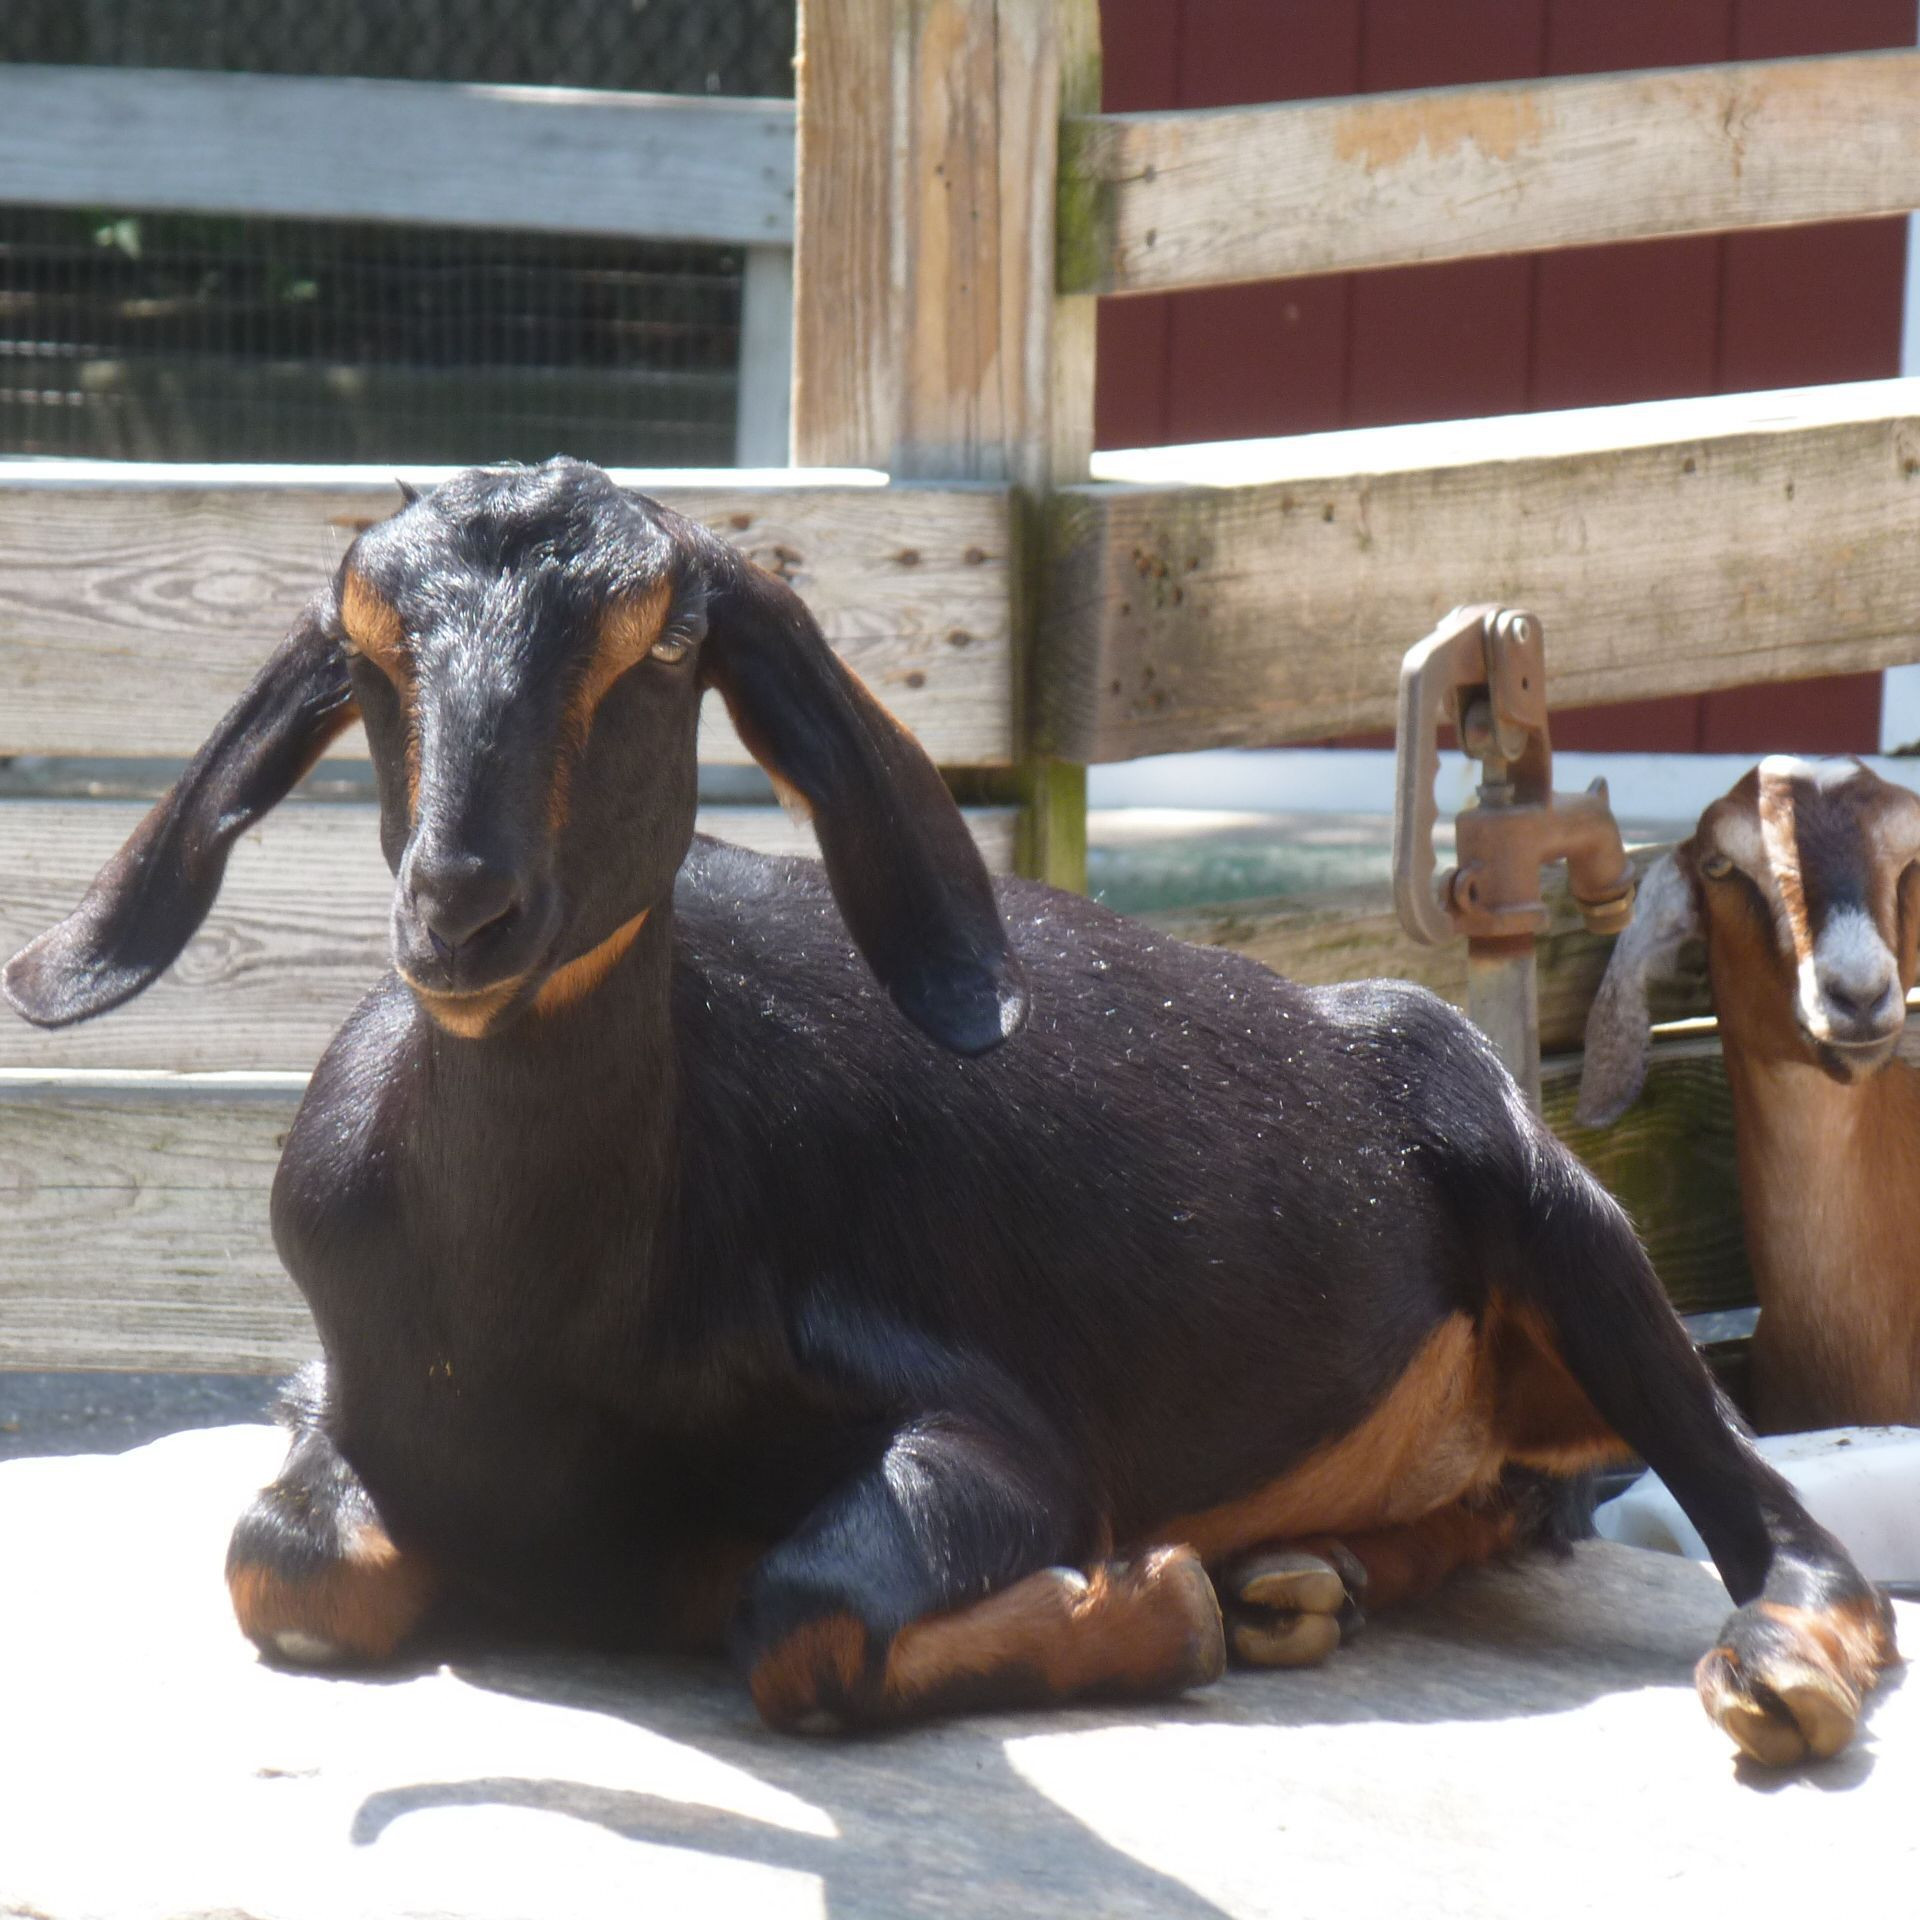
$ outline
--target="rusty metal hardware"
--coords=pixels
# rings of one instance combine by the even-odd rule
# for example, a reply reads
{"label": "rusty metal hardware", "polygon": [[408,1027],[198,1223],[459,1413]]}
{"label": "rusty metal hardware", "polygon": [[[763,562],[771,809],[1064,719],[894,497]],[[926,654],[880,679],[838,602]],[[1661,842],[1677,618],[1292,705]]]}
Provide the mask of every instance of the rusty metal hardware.
{"label": "rusty metal hardware", "polygon": [[[1540,892],[1540,868],[1565,859],[1574,898],[1590,931],[1617,934],[1632,914],[1633,878],[1602,779],[1581,794],[1553,793],[1542,626],[1530,612],[1482,604],[1457,608],[1403,658],[1399,690],[1393,858],[1394,902],[1403,927],[1417,940],[1434,945],[1464,935],[1469,941],[1469,1009],[1537,1107],[1538,1051],[1533,942],[1549,924]],[[1433,844],[1439,729],[1453,723],[1464,751],[1482,766],[1477,802],[1456,821],[1457,866],[1436,877]]]}

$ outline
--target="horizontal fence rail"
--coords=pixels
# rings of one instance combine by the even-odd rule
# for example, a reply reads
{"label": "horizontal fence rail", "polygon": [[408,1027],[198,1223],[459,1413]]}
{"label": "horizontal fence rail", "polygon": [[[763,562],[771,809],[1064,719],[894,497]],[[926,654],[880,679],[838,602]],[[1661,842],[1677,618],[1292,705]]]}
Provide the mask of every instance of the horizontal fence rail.
{"label": "horizontal fence rail", "polygon": [[[393,882],[381,856],[376,811],[368,804],[291,800],[236,842],[219,899],[179,961],[149,991],[107,1016],[56,1032],[39,1031],[0,1006],[0,1068],[131,1068],[195,1072],[227,1069],[304,1071],[312,1066],[340,1024],[389,967],[388,932]],[[73,909],[93,876],[144,816],[144,806],[120,801],[18,799],[0,801],[0,961]],[[773,806],[702,807],[696,830],[768,854],[818,855],[812,827]],[[969,808],[965,815],[990,868],[1004,873],[1013,861],[1014,813],[1008,808]]]}
{"label": "horizontal fence rail", "polygon": [[0,1367],[269,1372],[289,1370],[318,1351],[311,1319],[274,1253],[268,1222],[270,1188],[282,1144],[305,1088],[302,1075],[132,1076],[0,1073]]}
{"label": "horizontal fence rail", "polygon": [[[193,752],[310,595],[326,582],[356,528],[397,510],[394,480],[384,468],[133,468],[52,461],[0,467],[0,753],[177,756]],[[613,477],[707,524],[801,593],[844,659],[944,766],[1006,766],[1015,758],[1009,493],[989,486],[881,487],[817,471],[758,486],[728,473],[618,472]],[[714,701],[700,736],[704,761],[739,764],[749,758]],[[354,728],[335,750],[364,757],[364,737]]]}
{"label": "horizontal fence rail", "polygon": [[145,211],[409,222],[750,245],[793,244],[795,109],[784,100],[720,99],[553,88],[0,64],[0,203],[46,206],[138,208]]}
{"label": "horizontal fence rail", "polygon": [[1530,606],[1546,620],[1552,703],[1563,708],[1906,664],[1920,656],[1920,379],[1107,456],[1095,461],[1095,475],[1128,484],[1069,487],[1053,497],[1038,722],[1046,750],[1086,763],[1219,746],[1266,746],[1392,727],[1399,659],[1452,605],[1483,599]]}
{"label": "horizontal fence rail", "polygon": [[1698,233],[1810,223],[1903,212],[1920,205],[1920,51],[1901,51],[1504,83],[1267,106],[1075,117],[1062,126],[1058,273],[1062,292],[1135,293]]}

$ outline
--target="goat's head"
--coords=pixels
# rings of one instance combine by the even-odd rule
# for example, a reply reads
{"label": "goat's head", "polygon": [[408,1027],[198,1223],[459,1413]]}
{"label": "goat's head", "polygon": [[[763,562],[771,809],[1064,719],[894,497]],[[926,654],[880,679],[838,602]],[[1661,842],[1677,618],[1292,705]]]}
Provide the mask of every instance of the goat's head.
{"label": "goat's head", "polygon": [[536,469],[483,469],[459,475],[362,534],[273,658],[70,917],[25,949],[5,971],[6,994],[29,1020],[56,1026],[106,1010],[143,989],[172,962],[212,905],[233,838],[281,798],[355,715],[364,720],[379,793],[383,849],[396,878],[392,927],[395,966],[444,1029],[475,1038],[550,1007],[619,952],[667,895],[692,835],[696,795],[696,722],[702,689],[718,687],[750,752],[812,813],[834,891],[857,945],[904,1013],[945,1046],[976,1054],[1018,1030],[1026,993],[971,837],[927,756],[835,658],[799,598],[705,530],[578,462],[555,459]]}
{"label": "goat's head", "polygon": [[1640,885],[1633,922],[1617,941],[1590,1016],[1578,1116],[1588,1125],[1608,1124],[1633,1102],[1643,1082],[1649,1047],[1649,987],[1671,972],[1686,941],[1704,938],[1715,1010],[1728,1044],[1751,1059],[1811,1064],[1846,1084],[1886,1066],[1899,1046],[1920,940],[1920,798],[1852,761],[1819,764],[1773,755],[1705,811],[1692,835],[1650,869]]}

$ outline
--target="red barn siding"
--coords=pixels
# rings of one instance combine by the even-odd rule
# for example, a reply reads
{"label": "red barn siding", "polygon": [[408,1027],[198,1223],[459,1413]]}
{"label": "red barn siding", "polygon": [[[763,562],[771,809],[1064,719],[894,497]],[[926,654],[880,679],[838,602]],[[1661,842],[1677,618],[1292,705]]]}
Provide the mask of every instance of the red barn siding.
{"label": "red barn siding", "polygon": [[[1102,302],[1096,435],[1102,447],[1163,444],[1883,377],[1899,372],[1906,223],[1898,219],[1714,238],[1684,239]],[[1111,111],[1227,105],[1504,79],[1913,45],[1916,0],[1108,0],[1105,0],[1105,103]],[[1556,715],[1556,741],[1570,747],[1748,752],[1873,750],[1878,744],[1878,674]]]}

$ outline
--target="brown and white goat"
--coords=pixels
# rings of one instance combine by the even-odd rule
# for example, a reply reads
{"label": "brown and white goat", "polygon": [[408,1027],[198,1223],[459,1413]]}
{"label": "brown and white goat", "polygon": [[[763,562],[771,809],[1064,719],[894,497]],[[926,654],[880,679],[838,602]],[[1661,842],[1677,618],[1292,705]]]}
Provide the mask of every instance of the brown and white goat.
{"label": "brown and white goat", "polygon": [[1732,1098],[1746,1240],[1762,1312],[1753,1352],[1755,1409],[1762,1429],[1782,1431],[1854,1423],[1920,1423],[1920,1074],[1897,1056],[1920,943],[1920,798],[1853,761],[1817,765],[1778,755],[1764,760],[1703,814],[1693,835],[1647,873],[1632,923],[1617,943],[1590,1017],[1579,1116],[1593,1126],[1614,1121],[1640,1092],[1649,1050],[1648,986],[1673,969],[1685,941],[1704,937]]}

